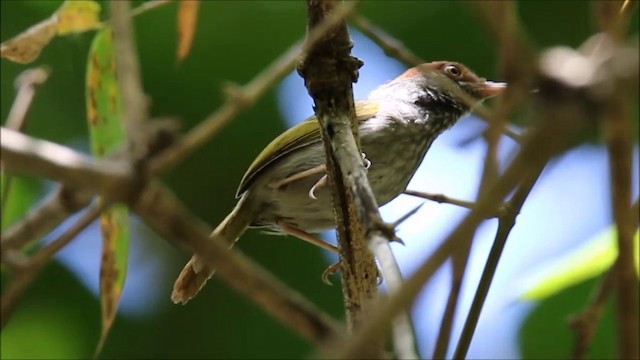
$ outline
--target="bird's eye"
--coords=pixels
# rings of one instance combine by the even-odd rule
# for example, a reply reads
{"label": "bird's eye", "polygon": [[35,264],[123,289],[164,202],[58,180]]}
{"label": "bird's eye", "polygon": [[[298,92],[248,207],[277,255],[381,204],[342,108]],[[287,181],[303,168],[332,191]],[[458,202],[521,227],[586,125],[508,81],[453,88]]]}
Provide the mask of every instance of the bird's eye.
{"label": "bird's eye", "polygon": [[444,71],[449,74],[453,76],[453,77],[457,77],[461,76],[462,73],[459,67],[455,65],[451,65],[451,64],[444,67]]}

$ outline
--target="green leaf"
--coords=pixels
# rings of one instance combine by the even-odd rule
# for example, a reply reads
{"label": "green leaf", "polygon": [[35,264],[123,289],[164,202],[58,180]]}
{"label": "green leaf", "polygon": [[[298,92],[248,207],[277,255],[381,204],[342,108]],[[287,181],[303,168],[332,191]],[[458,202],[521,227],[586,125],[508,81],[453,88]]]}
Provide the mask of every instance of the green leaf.
{"label": "green leaf", "polygon": [[[525,300],[540,300],[551,296],[567,288],[599,275],[611,267],[618,253],[615,227],[612,226],[598,235],[578,249],[546,266],[543,272],[535,276],[536,280],[524,293],[521,298]],[[640,235],[640,231],[636,231],[634,238],[634,248],[636,272],[639,272],[639,257],[638,252]]]}
{"label": "green leaf", "polygon": [[[87,107],[87,113],[92,153],[97,157],[107,156],[124,143],[126,137],[123,129],[122,118],[122,101],[118,88],[111,29],[104,29],[97,33],[91,46],[88,63],[86,95]],[[129,212],[125,205],[114,205],[102,213],[100,219],[103,243],[102,259],[100,274],[100,293],[102,316],[102,327],[101,336],[96,351],[96,355],[100,353],[115,318],[120,297],[126,276],[128,249],[130,238]]]}
{"label": "green leaf", "polygon": [[[523,321],[519,334],[519,340],[522,359],[570,359],[574,351],[576,340],[576,332],[569,326],[569,319],[581,312],[601,278],[594,278],[562,290],[555,294],[536,303],[534,308]],[[616,359],[616,340],[614,314],[615,298],[611,297],[605,302],[601,318],[597,325],[592,341],[585,355],[585,359]]]}

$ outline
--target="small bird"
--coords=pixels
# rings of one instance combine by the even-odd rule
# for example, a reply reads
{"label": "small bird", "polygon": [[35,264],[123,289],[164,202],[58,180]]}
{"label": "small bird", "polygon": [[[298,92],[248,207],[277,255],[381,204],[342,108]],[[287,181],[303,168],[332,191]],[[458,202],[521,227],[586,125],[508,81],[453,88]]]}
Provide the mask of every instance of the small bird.
{"label": "small bird", "polygon": [[[445,130],[451,127],[462,116],[470,111],[473,104],[501,93],[506,87],[505,83],[489,81],[479,77],[462,64],[449,61],[434,61],[409,69],[395,79],[374,89],[366,100],[357,101],[355,107],[363,158],[372,190],[379,205],[384,205],[403,192],[434,140]],[[231,212],[212,233],[211,237],[232,246],[248,227],[261,227],[276,233],[293,235],[328,250],[337,251],[336,247],[311,234],[335,227],[330,191],[326,187],[325,154],[317,118],[313,116],[279,135],[253,161],[240,183],[236,196],[239,200]],[[195,296],[215,271],[195,254],[184,268],[175,283],[171,298],[174,303],[186,303]]]}

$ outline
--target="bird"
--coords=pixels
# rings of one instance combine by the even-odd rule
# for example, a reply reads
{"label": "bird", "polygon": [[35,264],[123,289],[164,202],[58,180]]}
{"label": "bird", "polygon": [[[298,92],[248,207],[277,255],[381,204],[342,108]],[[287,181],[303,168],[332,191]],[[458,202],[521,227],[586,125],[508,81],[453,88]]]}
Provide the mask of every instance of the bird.
{"label": "bird", "polygon": [[[355,102],[362,154],[371,188],[378,204],[382,206],[403,192],[435,139],[452,126],[475,105],[504,91],[507,83],[490,81],[478,76],[464,65],[453,61],[433,61],[410,68],[394,79],[374,89],[366,99]],[[325,157],[317,116],[312,116],[278,136],[256,157],[241,180],[236,194],[237,202],[233,209],[211,234],[212,239],[228,244],[230,249],[248,227],[258,227],[277,234],[290,234],[325,249],[336,252],[337,248],[312,234],[336,227],[330,193],[327,187]],[[197,294],[216,270],[195,254],[186,265],[175,282],[171,298],[174,303],[185,304]]]}

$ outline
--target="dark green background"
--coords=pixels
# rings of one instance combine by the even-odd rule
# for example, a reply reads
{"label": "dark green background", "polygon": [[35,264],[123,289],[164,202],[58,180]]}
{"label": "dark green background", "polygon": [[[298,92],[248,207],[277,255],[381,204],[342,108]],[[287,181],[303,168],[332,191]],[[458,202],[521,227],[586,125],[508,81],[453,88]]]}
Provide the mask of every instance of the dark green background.
{"label": "dark green background", "polygon": [[[175,3],[137,17],[135,22],[145,90],[152,100],[153,116],[178,116],[185,132],[218,107],[223,101],[221,86],[226,80],[244,84],[305,33],[306,11],[304,1],[202,1],[196,37],[190,55],[182,65],[176,66]],[[105,358],[300,357],[310,353],[310,345],[215,278],[198,298],[186,307],[174,306],[169,301],[171,282],[187,258],[181,251],[154,240],[159,252],[167,255],[163,304],[154,316],[141,318],[118,317],[103,354]],[[164,176],[164,180],[193,212],[211,224],[219,222],[233,206],[236,186],[248,164],[267,142],[284,129],[272,90],[179,166]],[[81,357],[91,355],[99,334],[99,303],[61,264],[51,264],[27,294],[13,318],[0,336],[4,346],[14,350],[4,356]],[[495,42],[475,15],[474,8],[463,2],[407,1],[370,1],[361,6],[360,11],[425,59],[448,59],[460,61],[489,78],[497,78]],[[87,136],[84,96],[85,59],[93,33],[55,38],[33,65],[45,64],[53,70],[47,84],[40,88],[29,115],[26,133],[61,143],[76,143]],[[251,230],[239,245],[243,251],[334,316],[342,318],[340,287],[324,286],[318,279],[327,262],[318,250],[289,238],[269,237]],[[538,48],[560,44],[576,47],[594,31],[587,2],[524,1],[518,3],[522,24]],[[566,357],[570,335],[561,322],[568,313],[551,303],[538,310],[550,309],[522,335],[530,340],[524,348],[526,357]],[[61,1],[4,1],[0,3],[0,38],[4,41],[51,14]],[[6,117],[14,97],[13,80],[26,66],[1,60],[1,118]],[[43,191],[38,182],[23,178],[18,185],[25,189],[15,201],[24,207],[36,199],[33,191]],[[562,293],[570,297],[568,309],[577,310],[584,304],[585,290]],[[550,328],[564,333],[562,343],[548,341]],[[598,355],[611,356],[612,347],[599,347]],[[633,28],[637,39],[637,15]],[[4,343],[9,336],[12,344]],[[7,278],[3,273],[3,288]]]}

